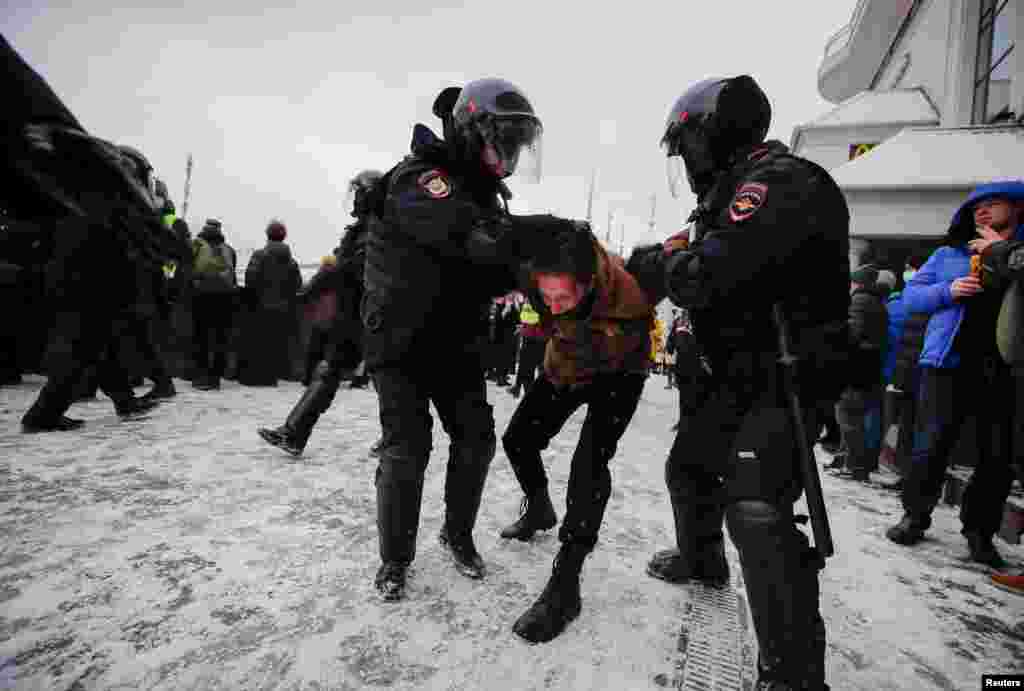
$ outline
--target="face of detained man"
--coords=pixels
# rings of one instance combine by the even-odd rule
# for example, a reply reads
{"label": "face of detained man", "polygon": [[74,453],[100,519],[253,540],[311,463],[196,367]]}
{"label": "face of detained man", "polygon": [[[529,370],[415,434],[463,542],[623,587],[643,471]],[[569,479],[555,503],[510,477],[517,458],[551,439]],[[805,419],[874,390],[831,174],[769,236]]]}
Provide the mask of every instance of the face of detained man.
{"label": "face of detained man", "polygon": [[570,311],[576,307],[582,299],[586,291],[586,286],[576,281],[571,274],[538,274],[536,279],[538,287],[545,304],[553,315],[559,315]]}

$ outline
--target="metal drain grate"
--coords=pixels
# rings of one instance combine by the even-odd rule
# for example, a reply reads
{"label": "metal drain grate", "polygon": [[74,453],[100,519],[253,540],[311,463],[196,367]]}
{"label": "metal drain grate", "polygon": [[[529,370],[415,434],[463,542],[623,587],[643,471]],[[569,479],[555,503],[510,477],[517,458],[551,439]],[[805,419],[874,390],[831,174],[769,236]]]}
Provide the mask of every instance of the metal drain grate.
{"label": "metal drain grate", "polygon": [[678,650],[682,654],[676,668],[681,671],[673,687],[690,691],[751,691],[756,679],[756,646],[749,623],[746,602],[736,584],[730,587],[719,589],[697,584],[690,586],[691,600],[686,604],[678,640]]}

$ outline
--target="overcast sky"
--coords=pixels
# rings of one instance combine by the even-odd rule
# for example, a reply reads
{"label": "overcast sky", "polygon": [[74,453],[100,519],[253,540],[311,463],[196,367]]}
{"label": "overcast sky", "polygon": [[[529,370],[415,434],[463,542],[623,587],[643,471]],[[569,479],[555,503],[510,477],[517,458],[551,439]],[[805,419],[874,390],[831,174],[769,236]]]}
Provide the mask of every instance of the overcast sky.
{"label": "overcast sky", "polygon": [[[390,0],[298,3],[298,7],[259,7],[257,2],[184,1],[177,7],[119,7],[99,0],[34,3],[8,0],[2,12],[2,31],[15,48],[49,83],[91,133],[145,152],[181,211],[187,153],[193,152],[195,164],[187,219],[195,232],[209,215],[222,219],[229,242],[242,251],[262,245],[267,221],[276,216],[289,226],[288,240],[300,260],[313,262],[333,248],[349,218],[342,206],[347,181],[362,168],[388,169],[407,152],[413,124],[419,121],[441,130],[430,108],[439,89],[489,75],[508,79],[526,91],[544,125],[543,178],[537,186],[511,178],[513,212],[548,212],[583,219],[591,170],[598,170],[593,216],[595,230],[604,238],[609,210],[615,211],[613,246],[619,246],[620,223],[625,225],[626,246],[667,236],[681,225],[695,200],[670,198],[658,142],[669,107],[690,83],[709,77],[750,73],[768,93],[774,113],[770,136],[789,143],[793,127],[818,117],[832,107],[817,94],[816,74],[827,38],[849,21],[856,0],[808,0],[683,2],[488,1],[467,3]],[[657,194],[657,226],[653,237],[648,230],[652,194]]]}

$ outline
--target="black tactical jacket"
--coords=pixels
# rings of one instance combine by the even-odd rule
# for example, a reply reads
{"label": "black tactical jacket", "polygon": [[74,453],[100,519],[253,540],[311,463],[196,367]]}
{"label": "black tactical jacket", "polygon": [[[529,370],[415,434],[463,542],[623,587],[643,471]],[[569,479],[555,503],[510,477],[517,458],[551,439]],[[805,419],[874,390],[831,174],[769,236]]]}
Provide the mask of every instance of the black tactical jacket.
{"label": "black tactical jacket", "polygon": [[[720,175],[713,187],[703,196],[693,217],[695,240],[683,251],[671,243],[636,249],[627,267],[647,289],[664,296],[677,277],[672,273],[688,267],[672,260],[681,252],[691,252],[696,259],[692,290],[695,298],[689,306],[696,333],[718,376],[729,353],[778,353],[777,333],[772,318],[773,305],[780,303],[789,322],[794,349],[805,357],[803,380],[812,380],[815,368],[823,367],[833,372],[837,363],[849,357],[848,314],[849,304],[848,209],[842,193],[826,171],[810,161],[791,155],[781,142],[767,142],[739,155],[734,166]],[[831,396],[838,384],[830,383],[824,397]]]}
{"label": "black tactical jacket", "polygon": [[362,311],[366,363],[371,368],[413,363],[428,365],[442,360],[478,358],[487,334],[487,310],[490,300],[515,288],[517,278],[511,265],[477,261],[469,245],[472,232],[506,214],[500,201],[501,182],[465,169],[450,157],[446,144],[423,125],[415,126],[411,154],[386,175],[371,221],[366,256],[364,305]]}

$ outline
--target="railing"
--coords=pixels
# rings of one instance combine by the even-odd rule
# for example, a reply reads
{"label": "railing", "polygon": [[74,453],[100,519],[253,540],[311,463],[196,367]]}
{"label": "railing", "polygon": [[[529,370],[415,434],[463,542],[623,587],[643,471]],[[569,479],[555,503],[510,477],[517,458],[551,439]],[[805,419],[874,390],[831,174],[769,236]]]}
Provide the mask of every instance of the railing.
{"label": "railing", "polygon": [[849,42],[864,13],[868,0],[859,0],[853,12],[850,22],[836,32],[833,36],[829,38],[825,45],[824,56],[827,57],[843,49]]}

